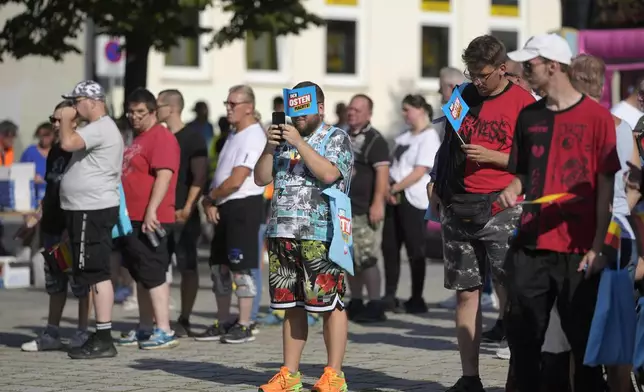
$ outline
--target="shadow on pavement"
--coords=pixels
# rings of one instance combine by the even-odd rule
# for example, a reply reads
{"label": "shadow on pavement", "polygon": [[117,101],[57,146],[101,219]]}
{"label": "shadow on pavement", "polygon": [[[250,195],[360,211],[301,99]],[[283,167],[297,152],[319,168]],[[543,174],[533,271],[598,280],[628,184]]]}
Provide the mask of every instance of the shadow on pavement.
{"label": "shadow on pavement", "polygon": [[155,370],[159,370],[179,376],[198,380],[215,382],[219,384],[228,385],[261,385],[267,382],[274,374],[273,369],[265,371],[258,371],[241,367],[230,367],[215,363],[210,363],[185,361],[145,358],[136,360],[137,364],[129,365],[133,369],[146,371]]}
{"label": "shadow on pavement", "polygon": [[6,332],[0,332],[0,345],[13,348],[20,348],[22,344],[34,339],[34,335],[29,335],[20,333]]}
{"label": "shadow on pavement", "polygon": [[[417,333],[411,331],[403,334],[397,333],[356,333],[348,332],[348,340],[355,344],[385,344],[399,347],[428,350],[451,351],[458,351],[458,346],[454,341],[430,338],[423,338]],[[480,354],[489,354],[494,355],[496,351],[496,346],[492,347],[480,346]],[[439,327],[423,326],[423,330],[431,331]],[[434,333],[429,333],[426,335],[436,336],[440,336]]]}
{"label": "shadow on pavement", "polygon": [[[351,366],[345,366],[343,368],[351,391],[362,392],[377,392],[381,389],[408,390],[419,390],[435,391],[437,387],[442,389],[442,385],[438,383],[430,381],[411,380],[395,377],[379,371],[370,369],[359,368]],[[323,371],[323,364],[300,364],[300,371],[304,374],[308,376],[318,377]],[[271,369],[271,376],[282,366],[281,363],[257,363],[256,366]]]}
{"label": "shadow on pavement", "polygon": [[436,326],[425,324],[416,323],[407,319],[391,318],[396,316],[391,316],[388,320],[383,322],[364,324],[361,325],[366,328],[371,327],[376,327],[391,328],[403,330],[407,330],[406,334],[421,335],[419,336],[430,335],[436,337],[455,337],[455,327],[448,327]]}

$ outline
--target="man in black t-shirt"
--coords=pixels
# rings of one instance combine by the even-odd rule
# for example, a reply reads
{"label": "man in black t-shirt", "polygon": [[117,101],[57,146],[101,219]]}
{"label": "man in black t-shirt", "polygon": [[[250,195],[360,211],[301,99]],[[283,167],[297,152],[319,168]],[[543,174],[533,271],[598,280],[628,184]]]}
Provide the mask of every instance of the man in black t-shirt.
{"label": "man in black t-shirt", "polygon": [[176,226],[168,243],[169,251],[175,254],[177,266],[181,274],[181,313],[174,331],[179,336],[192,336],[189,319],[191,313],[194,306],[199,285],[197,262],[197,243],[201,233],[201,226],[199,213],[196,207],[207,179],[208,158],[206,142],[201,132],[193,127],[186,127],[181,120],[181,113],[184,107],[184,101],[181,93],[177,90],[165,90],[160,93],[157,100],[158,107],[157,114],[158,120],[165,123],[170,130],[175,134],[181,151],[176,191],[175,207],[176,211]]}
{"label": "man in black t-shirt", "polygon": [[[350,318],[357,322],[374,322],[387,320],[380,302],[380,292],[381,280],[377,262],[376,250],[380,249],[381,225],[384,215],[389,176],[389,152],[387,143],[378,131],[370,125],[374,101],[364,94],[358,94],[352,98],[348,107],[348,122],[354,157],[354,171],[349,195],[352,203],[353,224],[352,228],[354,245],[354,262],[355,276],[349,278],[352,297],[347,309]],[[369,301],[365,308],[362,299],[362,287],[366,285]]]}
{"label": "man in black t-shirt", "polygon": [[[78,329],[70,340],[69,347],[74,348],[82,346],[88,338],[87,331],[89,315],[89,305],[88,286],[76,284],[68,275],[60,271],[51,271],[46,262],[44,262],[46,290],[49,295],[49,311],[46,329],[35,339],[25,343],[21,346],[22,351],[32,352],[61,349],[63,345],[59,331],[59,326],[67,297],[67,285],[71,285],[72,292],[79,300],[78,308],[79,314]],[[44,247],[48,249],[60,242],[66,228],[63,212],[60,206],[60,182],[73,153],[65,151],[60,147],[60,142],[56,141],[52,146],[46,160],[46,171],[45,175],[46,187],[41,206],[42,216],[39,223]],[[72,106],[71,102],[63,101],[55,109],[54,114],[49,118],[57,138],[60,125],[62,108]]]}

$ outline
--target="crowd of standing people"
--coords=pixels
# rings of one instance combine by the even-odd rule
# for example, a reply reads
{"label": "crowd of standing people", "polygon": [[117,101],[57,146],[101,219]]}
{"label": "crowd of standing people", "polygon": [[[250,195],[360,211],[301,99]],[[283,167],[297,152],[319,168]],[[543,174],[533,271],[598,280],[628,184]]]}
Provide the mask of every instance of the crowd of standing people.
{"label": "crowd of standing people", "polygon": [[[299,82],[294,88],[314,88],[317,106],[314,114],[293,117],[282,123],[261,124],[251,86],[232,86],[225,102],[226,120],[219,123],[223,134],[215,137],[203,102],[196,105],[197,120],[183,124],[184,96],[177,90],[165,90],[156,95],[139,88],[127,97],[127,115],[134,137],[128,144],[106,110],[104,90],[94,81],[81,82],[56,106],[49,122],[36,130],[40,142],[22,156],[37,163],[36,184],[43,194],[40,228],[46,250],[67,240],[73,257],[71,274],[57,273],[45,264],[50,304],[47,329],[33,341],[22,346],[28,352],[62,348],[58,329],[69,283],[79,300],[79,330],[71,341],[71,359],[107,358],[118,354],[110,331],[114,298],[112,253],[117,250],[136,285],[139,319],[136,330],[124,332],[115,344],[150,350],[177,347],[179,337],[244,344],[255,339],[262,286],[261,269],[265,244],[268,259],[270,300],[283,325],[284,365],[259,391],[302,391],[299,367],[313,313],[322,319],[328,361],[313,391],[348,391],[342,364],[347,343],[348,321],[367,323],[387,321],[387,312],[425,313],[429,309],[423,297],[426,271],[425,232],[427,218],[441,223],[445,287],[456,294],[444,306],[455,307],[455,327],[463,374],[449,392],[484,392],[479,370],[479,348],[482,340],[501,343],[497,356],[510,360],[507,391],[605,391],[602,368],[583,363],[602,270],[622,263],[630,270],[634,287],[644,274],[636,231],[629,218],[640,200],[641,152],[633,131],[640,119],[618,118],[625,104],[641,104],[643,86],[638,86],[634,101],[622,103],[615,116],[599,104],[606,65],[591,55],[573,56],[565,39],[553,34],[532,37],[521,50],[509,53],[498,39],[486,34],[473,40],[463,52],[464,73],[451,67],[441,70],[440,93],[446,108],[455,96],[469,107],[459,126],[447,119],[451,110],[434,111],[422,95],[406,95],[400,105],[407,128],[394,139],[392,148],[371,122],[375,102],[366,94],[353,95],[337,125],[328,124],[323,89],[313,82]],[[202,231],[202,214],[213,229],[209,261],[217,316],[214,324],[199,334],[189,322],[199,286],[197,247]],[[350,275],[333,257],[334,223],[333,194],[346,195],[350,201],[354,272]],[[611,260],[603,250],[610,220],[618,220],[630,239],[620,246],[635,248],[627,260]],[[169,285],[166,274],[174,256],[181,278],[180,318],[171,326]],[[606,366],[611,391],[630,391],[630,366]],[[401,302],[397,296],[404,244],[411,272],[411,298]],[[499,310],[496,324],[483,333],[481,311],[489,305]],[[114,235],[124,204],[132,227],[128,235]],[[571,194],[563,203],[533,204],[540,196]],[[95,333],[86,332],[92,305],[97,319]],[[284,112],[284,101],[276,97],[273,110]],[[237,299],[238,315],[230,314],[233,293]],[[0,123],[0,136],[12,131]],[[377,262],[384,258],[384,280]],[[345,304],[348,283],[351,295]]]}

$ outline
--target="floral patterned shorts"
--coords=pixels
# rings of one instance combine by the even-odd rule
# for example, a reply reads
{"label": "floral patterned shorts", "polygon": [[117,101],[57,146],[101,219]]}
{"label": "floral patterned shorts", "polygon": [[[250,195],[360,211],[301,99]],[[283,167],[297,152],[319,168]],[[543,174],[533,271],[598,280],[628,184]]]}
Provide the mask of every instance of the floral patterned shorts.
{"label": "floral patterned shorts", "polygon": [[329,242],[310,240],[299,240],[283,238],[268,238],[269,270],[269,285],[271,300],[271,307],[275,309],[285,309],[298,306],[303,307],[310,312],[326,312],[344,308],[343,297],[346,290],[344,270],[328,259]]}

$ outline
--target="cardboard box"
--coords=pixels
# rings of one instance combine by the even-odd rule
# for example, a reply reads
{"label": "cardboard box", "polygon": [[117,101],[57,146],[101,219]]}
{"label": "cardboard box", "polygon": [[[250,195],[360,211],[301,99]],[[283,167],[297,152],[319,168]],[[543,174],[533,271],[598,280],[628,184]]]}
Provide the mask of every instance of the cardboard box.
{"label": "cardboard box", "polygon": [[30,261],[18,261],[14,256],[7,256],[5,257],[0,257],[0,288],[9,289],[30,287]]}

